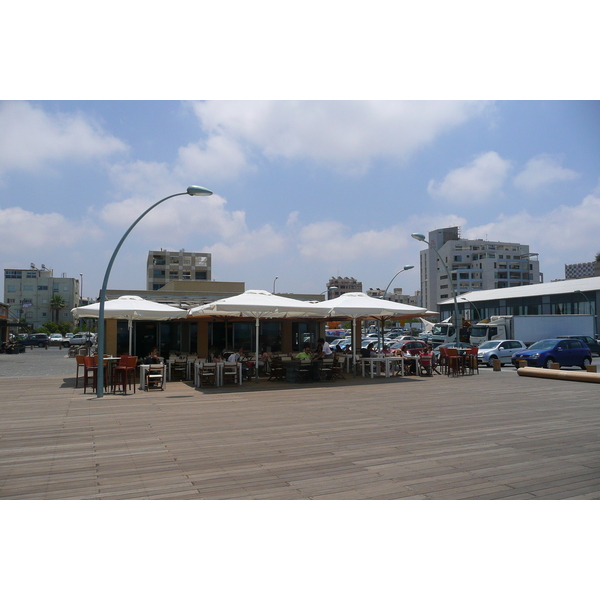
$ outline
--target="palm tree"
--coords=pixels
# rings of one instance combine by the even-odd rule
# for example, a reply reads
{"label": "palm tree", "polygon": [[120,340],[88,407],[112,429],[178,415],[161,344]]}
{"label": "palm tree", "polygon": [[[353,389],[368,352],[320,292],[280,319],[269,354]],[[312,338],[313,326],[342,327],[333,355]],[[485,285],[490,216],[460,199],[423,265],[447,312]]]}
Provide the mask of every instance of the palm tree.
{"label": "palm tree", "polygon": [[50,306],[51,310],[55,312],[55,323],[58,324],[59,322],[59,311],[66,306],[66,300],[59,295],[54,295],[50,301]]}

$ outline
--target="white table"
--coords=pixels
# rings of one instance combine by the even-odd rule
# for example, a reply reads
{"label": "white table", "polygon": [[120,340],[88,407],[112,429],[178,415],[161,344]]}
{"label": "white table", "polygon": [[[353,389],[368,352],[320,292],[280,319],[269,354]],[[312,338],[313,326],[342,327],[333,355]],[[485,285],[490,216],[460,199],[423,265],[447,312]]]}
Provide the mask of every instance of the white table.
{"label": "white table", "polygon": [[368,362],[370,377],[373,378],[375,374],[375,364],[380,363],[384,368],[384,376],[388,378],[392,376],[394,363],[400,363],[400,376],[404,377],[404,369],[405,361],[415,361],[415,372],[418,373],[419,360],[419,356],[387,355],[389,356],[382,356],[363,358],[360,359],[362,366],[362,376],[365,377],[365,368]]}

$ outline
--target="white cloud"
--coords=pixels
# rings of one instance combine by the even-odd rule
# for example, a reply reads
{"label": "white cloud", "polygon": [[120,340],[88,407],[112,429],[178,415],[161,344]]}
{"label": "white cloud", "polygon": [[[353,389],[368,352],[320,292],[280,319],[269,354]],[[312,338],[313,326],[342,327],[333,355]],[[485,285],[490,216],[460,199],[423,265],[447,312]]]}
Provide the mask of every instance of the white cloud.
{"label": "white cloud", "polygon": [[249,169],[246,157],[239,143],[223,135],[216,135],[201,143],[192,143],[185,147],[179,149],[178,160],[175,171],[183,177],[202,178],[208,178],[212,180],[229,178]]}
{"label": "white cloud", "polygon": [[481,203],[494,196],[501,190],[510,168],[510,161],[503,159],[493,150],[480,155],[467,165],[449,172],[441,183],[430,180],[428,186],[428,193],[433,197],[455,203]]}
{"label": "white cloud", "polygon": [[91,158],[103,157],[127,150],[126,144],[114,137],[103,132],[98,125],[79,114],[61,114],[51,115],[26,102],[1,102],[0,109],[0,173],[15,169],[33,171],[61,160],[87,160]]}
{"label": "white cloud", "polygon": [[565,168],[561,166],[559,158],[546,154],[541,154],[529,160],[526,164],[525,168],[513,180],[515,187],[531,191],[550,183],[573,180],[579,177],[578,173],[570,169]]}
{"label": "white cloud", "polygon": [[[267,224],[256,230],[248,230],[245,211],[231,211],[226,209],[227,201],[215,193],[209,197],[198,197],[182,196],[170,199],[149,212],[139,223],[134,230],[137,237],[142,238],[149,244],[160,242],[161,247],[174,248],[178,249],[193,244],[193,251],[210,252],[217,256],[219,263],[252,263],[255,259],[282,251],[286,243],[285,237],[275,231],[271,225]],[[108,204],[101,210],[100,215],[105,222],[115,226],[131,223],[152,205],[147,199],[133,197],[124,201]]]}
{"label": "white cloud", "polygon": [[256,230],[245,232],[233,238],[230,237],[227,241],[221,241],[209,246],[205,246],[202,251],[211,253],[219,258],[219,263],[226,264],[245,264],[251,266],[268,255],[274,256],[282,252],[286,246],[286,239],[274,230],[272,226],[267,224]]}
{"label": "white cloud", "polygon": [[470,102],[370,101],[211,101],[193,104],[194,109],[203,127],[214,137],[224,137],[255,147],[266,156],[293,159],[307,159],[346,170],[363,173],[374,159],[382,157],[405,159],[444,132],[456,127],[482,112],[487,104]]}
{"label": "white cloud", "polygon": [[494,241],[508,241],[518,243],[529,244],[531,252],[538,252],[541,266],[557,266],[558,272],[554,271],[553,278],[564,277],[563,265],[573,262],[591,261],[599,250],[598,233],[600,229],[600,194],[594,193],[584,198],[581,203],[575,206],[562,205],[547,213],[533,215],[525,211],[512,215],[500,215],[496,221],[480,226],[463,229],[463,237],[470,239],[488,239]]}
{"label": "white cloud", "polygon": [[62,215],[57,213],[37,214],[18,207],[12,207],[0,210],[0,221],[2,225],[2,234],[0,238],[0,250],[6,254],[26,256],[30,253],[32,249],[52,247],[56,244],[58,234],[61,246],[72,246],[86,239],[99,237],[100,233],[96,227],[89,223],[80,223],[71,221]]}

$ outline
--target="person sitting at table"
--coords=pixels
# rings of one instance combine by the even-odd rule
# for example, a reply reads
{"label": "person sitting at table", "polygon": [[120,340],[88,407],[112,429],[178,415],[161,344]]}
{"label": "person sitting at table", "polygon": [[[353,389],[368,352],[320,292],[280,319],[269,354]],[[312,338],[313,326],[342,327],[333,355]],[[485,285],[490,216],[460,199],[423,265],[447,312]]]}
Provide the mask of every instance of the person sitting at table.
{"label": "person sitting at table", "polygon": [[376,355],[376,353],[374,349],[374,342],[370,342],[366,348],[361,348],[360,353],[362,358],[369,358]]}
{"label": "person sitting at table", "polygon": [[333,357],[333,352],[329,344],[323,338],[319,338],[317,344],[318,342],[317,349],[315,355],[315,361],[323,358],[328,358]]}
{"label": "person sitting at table", "polygon": [[301,360],[312,360],[312,354],[309,346],[305,346],[304,351],[297,354],[296,359]]}
{"label": "person sitting at table", "polygon": [[385,355],[389,355],[391,354],[391,350],[388,345],[384,345],[383,348],[382,353]]}
{"label": "person sitting at table", "polygon": [[144,364],[157,364],[161,363],[157,347],[156,349],[155,347],[150,353],[144,360]]}
{"label": "person sitting at table", "polygon": [[268,352],[266,347],[263,347],[257,361],[257,365],[259,369],[264,369],[266,365],[267,365],[270,358],[269,352]]}

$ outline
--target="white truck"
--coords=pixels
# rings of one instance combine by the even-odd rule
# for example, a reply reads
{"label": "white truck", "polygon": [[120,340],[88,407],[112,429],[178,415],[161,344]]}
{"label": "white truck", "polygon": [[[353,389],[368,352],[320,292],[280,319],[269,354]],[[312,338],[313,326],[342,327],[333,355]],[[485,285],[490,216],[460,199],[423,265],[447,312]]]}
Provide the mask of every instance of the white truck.
{"label": "white truck", "polygon": [[483,342],[496,339],[503,340],[507,339],[523,341],[527,346],[542,339],[555,338],[562,335],[590,335],[594,330],[594,319],[592,315],[577,314],[575,315],[537,315],[493,316],[472,326],[470,334],[470,343],[475,346],[479,346]]}

